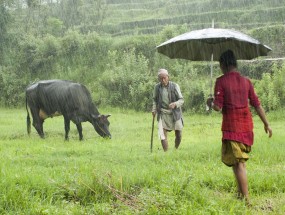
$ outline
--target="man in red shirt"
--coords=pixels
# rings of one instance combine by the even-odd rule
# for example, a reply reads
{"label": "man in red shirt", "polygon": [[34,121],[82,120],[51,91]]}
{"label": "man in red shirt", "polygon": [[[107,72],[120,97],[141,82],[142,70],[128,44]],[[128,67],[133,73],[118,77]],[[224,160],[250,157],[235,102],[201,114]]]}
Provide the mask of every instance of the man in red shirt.
{"label": "man in red shirt", "polygon": [[250,80],[240,75],[240,74],[237,70],[237,62],[233,52],[230,49],[221,55],[219,61],[223,75],[216,80],[214,95],[214,99],[210,97],[207,101],[207,105],[217,111],[221,111],[223,115],[222,128],[222,161],[228,166],[232,166],[238,187],[238,197],[246,200],[246,203],[249,203],[248,190],[248,185],[246,173],[246,167],[245,162],[249,159],[248,154],[251,150],[253,143],[254,136],[253,131],[253,125],[252,116],[249,108],[249,104],[254,107],[257,113],[264,125],[265,132],[272,136],[272,131],[266,118],[265,113],[255,92],[252,84]]}

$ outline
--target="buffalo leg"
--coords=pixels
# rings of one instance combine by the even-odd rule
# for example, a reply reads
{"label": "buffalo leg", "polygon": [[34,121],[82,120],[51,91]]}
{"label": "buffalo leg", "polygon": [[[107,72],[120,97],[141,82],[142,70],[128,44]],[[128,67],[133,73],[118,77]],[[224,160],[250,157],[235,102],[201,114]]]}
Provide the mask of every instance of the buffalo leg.
{"label": "buffalo leg", "polygon": [[40,118],[39,113],[39,109],[37,109],[33,108],[32,110],[31,108],[31,112],[33,119],[33,125],[36,130],[41,138],[44,138],[43,126],[44,120]]}
{"label": "buffalo leg", "polygon": [[82,130],[82,126],[81,123],[78,123],[76,124],[79,135],[79,140],[82,140],[83,138]]}
{"label": "buffalo leg", "polygon": [[68,119],[68,118],[64,116],[65,131],[65,140],[68,140],[69,139],[68,135],[70,130],[70,119]]}
{"label": "buffalo leg", "polygon": [[37,124],[33,124],[33,125],[36,129],[40,137],[43,138],[45,137],[43,130],[43,126],[44,120],[40,119],[39,118],[39,122]]}

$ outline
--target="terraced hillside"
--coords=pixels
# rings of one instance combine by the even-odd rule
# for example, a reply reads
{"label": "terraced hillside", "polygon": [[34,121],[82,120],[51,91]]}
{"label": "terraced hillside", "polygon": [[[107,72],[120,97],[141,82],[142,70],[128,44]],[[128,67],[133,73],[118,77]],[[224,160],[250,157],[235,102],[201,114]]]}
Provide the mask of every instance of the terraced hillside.
{"label": "terraced hillside", "polygon": [[213,19],[216,27],[220,27],[233,28],[246,31],[248,30],[266,28],[270,26],[284,26],[285,22],[285,0],[226,0],[176,0],[107,0],[108,8],[108,14],[101,29],[105,32],[115,36],[133,34],[154,34],[162,30],[165,25],[176,25],[187,24],[190,30],[211,27]]}

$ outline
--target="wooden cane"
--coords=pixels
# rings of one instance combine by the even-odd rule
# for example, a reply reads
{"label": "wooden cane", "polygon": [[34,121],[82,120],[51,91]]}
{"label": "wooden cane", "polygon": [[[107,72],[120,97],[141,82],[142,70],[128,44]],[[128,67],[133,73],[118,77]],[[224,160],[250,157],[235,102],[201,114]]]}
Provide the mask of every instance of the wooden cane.
{"label": "wooden cane", "polygon": [[153,139],[154,125],[154,121],[155,117],[153,114],[152,126],[151,139],[150,149],[152,153],[153,143]]}

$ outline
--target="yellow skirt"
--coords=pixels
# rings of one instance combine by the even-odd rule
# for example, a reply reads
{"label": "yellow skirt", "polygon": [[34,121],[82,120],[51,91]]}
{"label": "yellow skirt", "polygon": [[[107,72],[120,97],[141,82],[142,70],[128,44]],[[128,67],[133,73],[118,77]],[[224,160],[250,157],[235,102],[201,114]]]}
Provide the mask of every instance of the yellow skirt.
{"label": "yellow skirt", "polygon": [[246,162],[249,158],[248,154],[251,150],[251,146],[246,145],[242,143],[230,140],[224,140],[222,144],[222,161],[225,165],[230,166],[232,166],[240,162]]}

